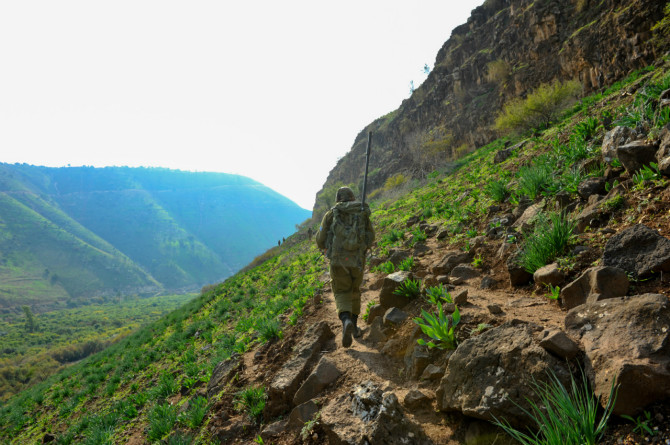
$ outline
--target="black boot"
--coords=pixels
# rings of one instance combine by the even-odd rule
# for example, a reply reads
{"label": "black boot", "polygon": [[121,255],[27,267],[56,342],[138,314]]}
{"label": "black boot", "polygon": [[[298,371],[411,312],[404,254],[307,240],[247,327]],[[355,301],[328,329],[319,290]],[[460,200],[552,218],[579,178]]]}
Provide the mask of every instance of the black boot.
{"label": "black boot", "polygon": [[357,326],[358,315],[354,314],[352,315],[352,319],[354,327],[354,335],[353,333],[354,338],[360,338],[362,334],[362,330]]}
{"label": "black boot", "polygon": [[347,311],[339,313],[339,317],[342,322],[343,329],[342,334],[342,346],[346,348],[350,347],[352,343],[352,337],[355,331],[355,326],[352,320],[352,314]]}

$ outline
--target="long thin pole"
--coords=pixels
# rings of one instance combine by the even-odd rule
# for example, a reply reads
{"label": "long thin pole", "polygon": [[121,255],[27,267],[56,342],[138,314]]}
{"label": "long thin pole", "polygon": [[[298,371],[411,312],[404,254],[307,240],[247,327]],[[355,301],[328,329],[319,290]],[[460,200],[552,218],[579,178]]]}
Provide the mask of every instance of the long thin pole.
{"label": "long thin pole", "polygon": [[362,202],[362,208],[364,208],[365,201],[366,197],[366,192],[368,172],[369,162],[371,147],[371,141],[372,133],[370,130],[368,134],[368,139],[366,153],[366,158],[365,169],[363,189],[361,204]]}

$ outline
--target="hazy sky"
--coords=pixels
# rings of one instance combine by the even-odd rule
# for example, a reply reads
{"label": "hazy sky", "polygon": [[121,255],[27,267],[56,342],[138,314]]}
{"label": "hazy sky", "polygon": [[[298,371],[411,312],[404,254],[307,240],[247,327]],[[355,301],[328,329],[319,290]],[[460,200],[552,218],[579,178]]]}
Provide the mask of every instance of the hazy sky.
{"label": "hazy sky", "polygon": [[437,52],[455,27],[466,22],[471,10],[484,0],[419,0],[259,1],[81,0],[18,0],[0,2],[0,162],[19,162],[50,166],[107,165],[156,166],[187,170],[235,173],[253,178],[309,209],[336,160],[348,152],[358,132],[373,120],[397,108],[409,96],[410,80],[417,86],[424,80],[424,63],[432,68]]}

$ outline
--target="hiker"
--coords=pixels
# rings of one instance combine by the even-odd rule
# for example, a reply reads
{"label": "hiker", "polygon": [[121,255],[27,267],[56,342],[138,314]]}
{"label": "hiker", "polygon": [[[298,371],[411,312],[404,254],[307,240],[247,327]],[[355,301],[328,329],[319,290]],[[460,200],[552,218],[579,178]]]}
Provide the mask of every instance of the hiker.
{"label": "hiker", "polygon": [[372,246],[375,236],[370,219],[370,210],[368,205],[356,200],[353,191],[347,187],[341,187],[336,194],[336,204],[324,216],[320,227],[316,235],[316,242],[318,247],[325,250],[325,255],[330,261],[330,274],[332,288],[335,298],[338,315],[343,327],[342,342],[343,347],[349,347],[352,342],[352,336],[359,337],[361,333],[357,325],[357,321],[361,307],[361,298],[360,287],[363,277],[366,250]]}

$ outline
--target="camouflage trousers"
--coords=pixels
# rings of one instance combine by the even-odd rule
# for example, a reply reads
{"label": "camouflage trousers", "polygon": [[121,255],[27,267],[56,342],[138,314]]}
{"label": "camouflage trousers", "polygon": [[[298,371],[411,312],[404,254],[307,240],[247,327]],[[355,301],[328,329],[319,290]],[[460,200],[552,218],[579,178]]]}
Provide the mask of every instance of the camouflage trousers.
{"label": "camouflage trousers", "polygon": [[335,299],[338,314],[346,311],[356,315],[360,314],[361,304],[361,296],[360,287],[363,277],[363,270],[357,267],[335,266],[331,264],[330,269],[331,285]]}

